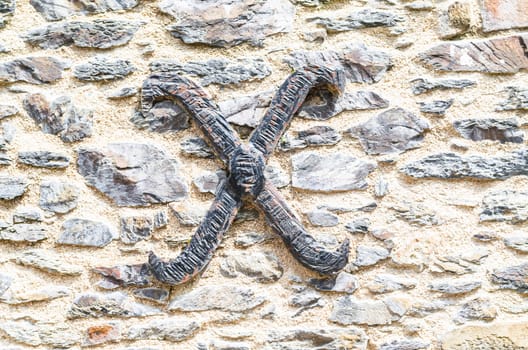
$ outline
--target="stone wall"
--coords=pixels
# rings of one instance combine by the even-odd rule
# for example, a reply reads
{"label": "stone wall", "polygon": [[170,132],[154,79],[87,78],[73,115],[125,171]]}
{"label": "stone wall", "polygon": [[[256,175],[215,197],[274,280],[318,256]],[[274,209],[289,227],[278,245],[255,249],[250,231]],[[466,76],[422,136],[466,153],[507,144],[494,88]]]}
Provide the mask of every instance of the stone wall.
{"label": "stone wall", "polygon": [[[528,6],[526,0],[366,0],[362,1],[274,0],[188,0],[71,2],[64,0],[0,1],[0,349],[100,348],[137,350],[182,349],[528,349],[528,265],[525,254],[528,250],[528,154],[524,138],[528,107],[528,27]],[[350,239],[349,264],[336,276],[324,277],[301,266],[250,201],[242,208],[203,274],[187,284],[171,287],[155,281],[147,261],[149,250],[168,260],[187,244],[213,199],[217,186],[227,175],[182,107],[167,99],[144,108],[139,105],[142,83],[153,72],[174,72],[200,83],[241,137],[247,138],[266,110],[274,93],[288,75],[308,64],[331,65],[345,71],[347,88],[335,105],[319,107],[329,97],[323,91],[309,96],[269,161],[266,174],[314,237],[329,250]]]}

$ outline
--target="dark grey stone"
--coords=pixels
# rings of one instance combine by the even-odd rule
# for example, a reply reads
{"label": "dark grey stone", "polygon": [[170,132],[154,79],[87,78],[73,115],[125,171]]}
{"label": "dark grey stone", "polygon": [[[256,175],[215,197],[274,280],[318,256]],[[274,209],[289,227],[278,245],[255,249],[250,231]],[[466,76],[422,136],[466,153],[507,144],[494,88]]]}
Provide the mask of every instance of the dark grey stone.
{"label": "dark grey stone", "polygon": [[334,328],[330,327],[318,328],[303,327],[295,328],[283,328],[275,327],[269,334],[266,344],[265,350],[289,350],[316,349],[318,348],[332,350],[344,349],[367,350],[368,337],[362,329],[353,327],[341,328]]}
{"label": "dark grey stone", "polygon": [[374,246],[358,245],[356,249],[356,260],[354,261],[354,265],[360,267],[365,267],[372,266],[383,260],[389,258],[390,253],[385,247]]}
{"label": "dark grey stone", "polygon": [[429,102],[418,102],[419,107],[421,112],[426,113],[428,113],[438,115],[444,115],[447,109],[449,109],[452,105],[454,101],[454,99],[450,99],[448,100],[437,100]]}
{"label": "dark grey stone", "polygon": [[150,217],[144,216],[126,216],[120,218],[120,235],[122,243],[130,244],[134,244],[151,236],[154,229],[153,221]]}
{"label": "dark grey stone", "polygon": [[0,175],[0,200],[10,200],[22,196],[25,192],[29,184],[27,180],[24,177],[20,176]]}
{"label": "dark grey stone", "polygon": [[168,301],[169,294],[169,290],[161,288],[152,287],[143,288],[134,290],[133,293],[135,297],[152,301],[159,303],[164,304]]}
{"label": "dark grey stone", "polygon": [[246,233],[237,235],[234,241],[235,247],[240,248],[247,248],[254,245],[273,239],[273,236],[265,233],[253,232],[248,232]]}
{"label": "dark grey stone", "polygon": [[94,272],[99,274],[104,277],[104,283],[99,283],[99,285],[106,289],[112,289],[107,286],[144,286],[152,284],[154,277],[148,264],[144,263],[145,264],[127,265],[119,265],[111,267],[97,267],[93,269]]}
{"label": "dark grey stone", "polygon": [[120,11],[130,9],[138,5],[139,1],[137,0],[100,0],[96,2],[72,2],[61,0],[30,0],[30,3],[35,9],[39,13],[48,21],[56,21],[64,19],[74,15],[89,15],[107,12],[110,11]]}
{"label": "dark grey stone", "polygon": [[323,291],[352,294],[359,288],[359,283],[358,279],[354,276],[346,272],[341,272],[336,275],[327,278],[319,279],[310,279],[308,282],[311,286],[318,290]]}
{"label": "dark grey stone", "polygon": [[367,186],[365,179],[372,170],[376,169],[376,164],[369,161],[364,161],[351,156],[338,153],[334,153],[326,155],[322,155],[312,152],[302,152],[292,156],[292,187],[297,188],[315,191],[321,191],[325,192],[340,191],[359,189],[365,189]]}
{"label": "dark grey stone", "polygon": [[190,126],[188,113],[181,107],[170,101],[166,100],[164,101],[155,102],[148,111],[136,111],[130,119],[133,124],[140,129],[147,129],[150,131],[161,133],[168,132],[177,132],[189,128]]}
{"label": "dark grey stone", "polygon": [[417,95],[436,90],[442,90],[455,89],[459,90],[476,85],[475,81],[467,79],[432,79],[418,78],[411,81],[411,86],[413,94]]}
{"label": "dark grey stone", "polygon": [[234,223],[237,224],[248,221],[254,221],[259,219],[260,213],[258,209],[251,207],[249,207],[243,206],[238,212],[235,217]]}
{"label": "dark grey stone", "polygon": [[308,219],[312,225],[316,226],[327,227],[331,227],[335,226],[339,224],[339,217],[329,211],[323,209],[323,210],[318,209],[313,211],[307,212]]}
{"label": "dark grey stone", "polygon": [[54,82],[62,78],[62,74],[64,69],[68,68],[68,64],[65,62],[52,57],[28,57],[17,59],[0,64],[0,83],[26,82],[32,84],[42,84]]}
{"label": "dark grey stone", "polygon": [[407,290],[415,288],[418,283],[416,279],[412,278],[402,277],[397,275],[387,274],[379,274],[374,277],[367,285],[367,287],[370,292],[379,294],[382,293],[388,293],[396,291]]}
{"label": "dark grey stone", "polygon": [[508,98],[504,101],[498,104],[496,110],[500,111],[519,110],[528,110],[528,89],[517,87],[507,87],[506,91],[508,94]]}
{"label": "dark grey stone", "polygon": [[84,293],[75,298],[68,312],[68,318],[73,319],[79,318],[96,317],[96,318],[103,317],[141,317],[160,314],[161,310],[149,306],[134,302],[124,293],[120,292],[107,293],[109,294],[95,293]]}
{"label": "dark grey stone", "polygon": [[345,17],[334,18],[320,17],[310,18],[309,21],[313,21],[320,26],[325,27],[328,32],[340,32],[363,28],[378,27],[392,27],[397,25],[400,23],[405,21],[404,17],[387,12],[370,9],[365,9],[360,11],[354,12]]}
{"label": "dark grey stone", "polygon": [[277,281],[283,275],[283,268],[279,260],[276,255],[270,252],[256,251],[249,252],[240,252],[232,253],[224,259],[220,266],[221,274],[227,277],[234,278],[241,274],[252,278],[261,283],[269,283]]}
{"label": "dark grey stone", "polygon": [[411,339],[405,339],[403,340],[394,340],[388,343],[383,343],[377,350],[414,350],[429,349],[430,343],[419,340]]}
{"label": "dark grey stone", "polygon": [[72,45],[77,47],[88,48],[108,49],[114,47],[125,45],[131,40],[142,23],[129,21],[106,19],[98,19],[91,22],[82,22],[76,21],[51,24],[43,28],[39,28],[31,30],[24,36],[24,40],[30,44],[45,49],[56,49],[62,46],[68,46]]}
{"label": "dark grey stone", "polygon": [[3,104],[1,104],[0,107],[0,120],[17,114],[19,111],[17,107],[13,105]]}
{"label": "dark grey stone", "polygon": [[346,224],[345,227],[346,230],[351,233],[367,233],[369,232],[370,220],[366,218],[358,218],[360,219],[355,219],[355,220]]}
{"label": "dark grey stone", "polygon": [[519,125],[516,119],[503,119],[503,120],[492,118],[486,119],[466,119],[454,122],[453,125],[462,137],[475,141],[488,140],[497,140],[503,143],[508,142],[519,143],[523,143],[524,137],[524,132],[519,129]]}
{"label": "dark grey stone", "polygon": [[345,71],[345,74],[350,82],[368,83],[370,84],[379,81],[392,66],[391,58],[388,54],[382,51],[373,50],[368,48],[363,43],[354,43],[339,51],[296,51],[283,60],[293,69],[297,70],[307,65],[316,65],[323,66],[332,65]]}
{"label": "dark grey stone", "polygon": [[213,158],[214,154],[212,150],[208,145],[204,139],[199,137],[193,137],[184,140],[180,143],[181,149],[184,154],[193,156],[201,158]]}
{"label": "dark grey stone", "polygon": [[444,280],[446,281],[433,282],[428,286],[430,290],[438,292],[449,295],[457,295],[472,292],[481,287],[482,283],[483,282],[471,280]]}
{"label": "dark grey stone", "polygon": [[353,137],[358,138],[366,153],[371,154],[382,154],[401,153],[409,149],[420,147],[423,140],[423,135],[426,130],[429,130],[429,123],[425,120],[401,108],[394,108],[383,112],[363,123],[355,126],[346,131]]}
{"label": "dark grey stone", "polygon": [[10,226],[0,227],[0,241],[2,240],[14,242],[28,242],[30,243],[39,242],[47,239],[46,229],[44,226],[37,224],[30,224],[23,223],[19,224],[15,224]]}
{"label": "dark grey stone", "polygon": [[191,44],[196,43],[201,43],[213,46],[226,48],[245,43],[255,46],[262,46],[265,37],[278,33],[292,31],[295,11],[295,7],[288,1],[268,1],[264,2],[253,0],[243,0],[234,2],[229,0],[164,0],[158,5],[161,11],[174,17],[177,21],[167,28],[175,38],[179,38],[185,43]]}
{"label": "dark grey stone", "polygon": [[171,318],[159,319],[148,322],[148,323],[131,326],[126,335],[126,339],[131,340],[143,340],[147,339],[158,340],[164,340],[172,342],[180,342],[190,338],[199,330],[200,326],[198,322],[186,319],[182,319],[181,317],[173,317]]}
{"label": "dark grey stone", "polygon": [[281,151],[291,151],[289,150],[304,148],[309,146],[313,146],[336,145],[341,139],[341,135],[333,128],[329,126],[315,126],[308,129],[292,133],[296,136],[291,137],[291,133],[286,133],[281,139],[278,146]]}
{"label": "dark grey stone", "polygon": [[514,224],[522,223],[528,220],[528,192],[524,192],[511,190],[505,190],[501,191],[494,191],[485,195],[482,201],[482,210],[480,214],[480,221],[505,221]]}
{"label": "dark grey stone", "polygon": [[73,73],[76,78],[83,81],[107,81],[123,79],[135,71],[136,69],[129,60],[116,59],[112,57],[99,55],[86,62],[78,65],[74,67]]}
{"label": "dark grey stone", "polygon": [[150,64],[150,69],[155,72],[160,72],[183,73],[202,78],[201,85],[206,86],[212,84],[227,85],[234,84],[238,84],[242,82],[262,79],[271,74],[271,67],[261,58],[241,58],[234,60],[229,60],[222,58],[220,59],[212,59],[207,61],[182,63],[174,60],[161,60],[155,61]]}
{"label": "dark grey stone", "polygon": [[12,161],[12,158],[8,155],[6,153],[0,152],[0,165],[10,165]]}
{"label": "dark grey stone", "polygon": [[47,151],[29,151],[25,152],[18,152],[18,161],[21,163],[37,167],[52,168],[64,168],[69,167],[70,159],[67,155],[59,153]]}
{"label": "dark grey stone", "polygon": [[63,224],[61,236],[58,238],[57,243],[61,244],[97,247],[103,247],[110,243],[112,240],[117,238],[117,235],[105,224],[101,222],[75,218],[66,220]]}
{"label": "dark grey stone", "polygon": [[329,318],[330,321],[343,325],[362,324],[371,326],[376,325],[387,325],[399,319],[400,317],[391,313],[391,312],[385,303],[380,300],[364,300],[356,299],[355,297],[347,295],[347,296],[340,297],[335,300],[332,313]]}
{"label": "dark grey stone", "polygon": [[524,294],[528,294],[528,263],[524,263],[524,264],[497,269],[494,270],[491,275],[491,282],[498,285],[499,289],[511,289]]}
{"label": "dark grey stone", "polygon": [[526,235],[515,235],[513,236],[509,236],[504,238],[504,245],[508,247],[522,253],[528,253],[528,236]]}
{"label": "dark grey stone", "polygon": [[78,172],[85,177],[88,184],[96,188],[114,201],[118,206],[145,206],[157,203],[166,203],[181,200],[188,195],[187,187],[180,177],[178,171],[179,165],[177,161],[171,158],[161,149],[154,145],[148,144],[126,143],[108,144],[105,149],[82,148],[78,150]]}
{"label": "dark grey stone", "polygon": [[455,323],[461,324],[473,320],[477,320],[489,322],[493,321],[497,317],[498,313],[497,309],[489,299],[475,298],[463,304],[460,309],[456,314],[454,319]]}
{"label": "dark grey stone", "polygon": [[10,19],[14,13],[16,8],[16,1],[14,0],[0,0],[0,29],[5,27],[7,23]]}
{"label": "dark grey stone", "polygon": [[122,99],[134,96],[139,92],[139,89],[135,87],[124,87],[117,90],[115,90],[107,94],[106,97],[111,100],[115,100]]}
{"label": "dark grey stone", "polygon": [[79,189],[75,184],[57,179],[50,179],[42,181],[40,188],[40,196],[39,205],[42,209],[63,214],[69,212],[77,207],[80,193]]}

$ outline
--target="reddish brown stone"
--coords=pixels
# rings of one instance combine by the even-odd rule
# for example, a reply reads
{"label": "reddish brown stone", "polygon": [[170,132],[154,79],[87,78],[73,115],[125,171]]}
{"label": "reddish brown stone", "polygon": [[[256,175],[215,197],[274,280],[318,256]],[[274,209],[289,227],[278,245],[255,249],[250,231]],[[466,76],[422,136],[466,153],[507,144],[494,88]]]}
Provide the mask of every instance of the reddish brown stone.
{"label": "reddish brown stone", "polygon": [[482,0],[480,1],[483,31],[487,32],[506,29],[521,28],[528,27],[528,1],[524,0]]}
{"label": "reddish brown stone", "polygon": [[104,324],[90,327],[87,329],[86,336],[83,342],[82,346],[91,346],[105,343],[118,341],[121,337],[121,333],[119,325],[115,323],[107,323],[109,324]]}

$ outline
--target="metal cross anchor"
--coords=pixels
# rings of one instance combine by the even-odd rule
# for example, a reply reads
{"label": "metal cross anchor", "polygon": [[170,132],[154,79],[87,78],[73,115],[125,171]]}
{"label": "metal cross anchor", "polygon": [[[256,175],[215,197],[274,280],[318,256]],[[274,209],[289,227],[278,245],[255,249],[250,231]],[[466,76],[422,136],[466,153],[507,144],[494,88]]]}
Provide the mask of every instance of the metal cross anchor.
{"label": "metal cross anchor", "polygon": [[[238,136],[220,112],[218,107],[206,95],[202,88],[191,81],[176,74],[164,73],[154,73],[142,85],[141,110],[147,113],[156,101],[164,99],[171,99],[190,114],[194,122],[203,133],[215,153],[227,167],[229,175],[227,181],[220,185],[214,201],[190,242],[175,259],[165,262],[151,252],[149,256],[149,263],[156,278],[161,281],[173,285],[187,282],[203,270],[207,265],[242,204],[242,199],[251,198],[264,213],[269,224],[281,237],[291,252],[302,265],[323,274],[333,273],[342,269],[348,261],[349,239],[345,240],[335,252],[327,250],[309,234],[288,206],[282,196],[264,176],[265,164],[295,114],[305,100],[312,89],[324,89],[330,91],[330,99],[326,105],[335,103],[337,97],[344,89],[344,75],[342,71],[324,67],[309,66],[291,74],[282,85],[272,100],[271,104],[260,125],[254,130],[247,145],[242,144]],[[325,106],[313,106],[309,108],[324,108]]]}

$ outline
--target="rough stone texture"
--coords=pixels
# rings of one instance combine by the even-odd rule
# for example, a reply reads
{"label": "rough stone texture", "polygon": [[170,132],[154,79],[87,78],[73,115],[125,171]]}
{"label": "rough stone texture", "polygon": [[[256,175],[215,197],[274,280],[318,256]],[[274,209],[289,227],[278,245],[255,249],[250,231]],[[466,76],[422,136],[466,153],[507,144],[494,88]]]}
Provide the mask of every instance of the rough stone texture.
{"label": "rough stone texture", "polygon": [[357,189],[363,189],[367,187],[366,176],[375,169],[376,165],[372,162],[368,162],[349,156],[337,153],[331,154],[327,156],[322,156],[313,152],[302,152],[292,156],[292,187],[309,190],[327,192],[336,191],[343,191]]}
{"label": "rough stone texture", "polygon": [[233,278],[237,277],[241,274],[252,278],[261,283],[268,283],[277,281],[283,275],[283,269],[277,256],[270,252],[253,251],[249,252],[241,252],[237,254],[232,254],[221,263],[220,270],[223,275]]}
{"label": "rough stone texture", "polygon": [[504,289],[511,289],[524,294],[528,293],[528,264],[524,262],[524,264],[512,266],[494,270],[491,274],[491,279],[492,283],[497,284],[499,288]]}
{"label": "rough stone texture", "polygon": [[200,1],[194,0],[190,1],[182,0],[162,0],[159,5],[160,10],[176,19],[176,23],[170,25],[168,29],[174,37],[179,38],[186,44],[200,43],[227,48],[246,42],[254,46],[261,46],[265,37],[276,33],[289,32],[293,29],[293,22],[295,11],[294,6],[287,1],[277,1],[277,0],[262,2],[254,0],[246,0],[234,2],[229,0],[216,1],[212,0]]}
{"label": "rough stone texture", "polygon": [[0,200],[10,200],[22,196],[25,192],[28,186],[28,181],[24,177],[20,176],[10,176],[1,174],[0,177]]}
{"label": "rough stone texture", "polygon": [[498,313],[497,307],[494,306],[492,302],[488,299],[475,298],[463,304],[454,319],[454,322],[461,324],[473,320],[480,320],[489,322],[494,320],[497,317]]}
{"label": "rough stone texture", "polygon": [[5,27],[7,22],[13,14],[15,10],[16,6],[16,1],[14,0],[4,0],[0,1],[0,29]]}
{"label": "rough stone texture", "polygon": [[391,312],[385,303],[379,300],[360,300],[350,296],[344,296],[336,299],[329,320],[342,325],[361,324],[372,326],[377,325],[387,325],[399,319],[399,317],[391,313]]}
{"label": "rough stone texture", "polygon": [[412,289],[415,288],[419,281],[413,278],[401,277],[397,275],[384,274],[380,274],[375,276],[373,280],[368,283],[367,288],[373,293],[387,293],[396,291]]}
{"label": "rough stone texture", "polygon": [[456,43],[446,43],[435,46],[420,55],[420,59],[426,64],[435,70],[444,71],[462,71],[492,73],[515,73],[521,70],[528,68],[528,58],[525,54],[528,40],[528,35],[518,35],[477,41],[464,41]]}
{"label": "rough stone texture", "polygon": [[446,8],[441,11],[438,20],[438,29],[441,39],[452,39],[462,35],[470,30],[471,22],[471,3],[464,1],[455,1],[450,3]]}
{"label": "rough stone texture", "polygon": [[452,295],[464,294],[475,290],[481,287],[482,283],[480,281],[462,280],[456,280],[454,281],[448,280],[443,281],[435,282],[429,285],[429,289],[438,292],[445,294]]}
{"label": "rough stone texture", "polygon": [[116,342],[120,340],[121,336],[120,324],[111,322],[110,323],[99,325],[89,327],[86,331],[85,336],[81,344],[83,346],[94,346],[110,342]]}
{"label": "rough stone texture", "polygon": [[438,115],[440,116],[445,114],[446,110],[450,108],[453,103],[454,99],[451,99],[447,100],[437,100],[429,102],[418,102],[419,108],[420,106],[420,111],[424,113],[428,113]]}
{"label": "rough stone texture", "polygon": [[271,67],[261,58],[241,58],[236,60],[218,59],[213,59],[208,61],[183,63],[172,60],[160,60],[152,62],[149,66],[152,71],[157,72],[172,72],[188,74],[192,76],[201,77],[201,85],[206,86],[213,84],[225,85],[236,84],[247,81],[258,80],[262,79],[271,74]]}
{"label": "rough stone texture", "polygon": [[170,318],[155,320],[145,324],[132,326],[128,331],[126,335],[126,339],[133,340],[135,339],[140,340],[148,339],[161,340],[165,340],[173,342],[180,342],[193,336],[198,330],[200,326],[198,322],[190,320],[182,319],[179,316]]}
{"label": "rough stone texture", "polygon": [[107,56],[98,55],[92,59],[82,64],[75,66],[73,70],[73,73],[76,78],[83,81],[109,81],[123,79],[135,71],[136,69],[132,63],[128,60],[117,59]]}
{"label": "rough stone texture", "polygon": [[391,342],[382,344],[377,350],[413,350],[428,349],[430,344],[419,340],[409,340],[395,340]]}
{"label": "rough stone texture", "polygon": [[418,204],[412,203],[405,201],[401,202],[390,207],[390,208],[396,212],[395,215],[396,218],[403,220],[414,226],[428,226],[439,225],[442,220],[437,217],[436,213],[429,208]]}
{"label": "rough stone texture", "polygon": [[66,275],[80,275],[83,271],[81,267],[67,263],[55,254],[51,254],[48,250],[40,249],[31,249],[23,252],[16,257],[16,262],[23,265],[33,267],[53,274]]}
{"label": "rough stone texture", "polygon": [[528,4],[522,0],[510,0],[506,2],[498,2],[491,0],[481,0],[480,3],[482,19],[482,27],[484,32],[488,32],[507,29],[522,28],[528,27]]}
{"label": "rough stone texture", "polygon": [[492,179],[505,179],[519,175],[526,175],[528,172],[528,150],[520,150],[505,155],[492,157],[485,157],[477,155],[471,156],[462,156],[452,153],[442,153],[429,156],[415,162],[410,163],[401,168],[400,171],[410,176],[417,178],[437,178],[446,179],[459,178]]}
{"label": "rough stone texture", "polygon": [[134,96],[138,94],[139,90],[138,88],[134,87],[123,87],[121,88],[113,91],[107,94],[106,97],[111,100],[117,100],[126,98]]}
{"label": "rough stone texture", "polygon": [[266,342],[270,345],[265,350],[286,349],[305,349],[321,347],[328,349],[338,349],[363,350],[367,349],[368,338],[363,330],[354,327],[342,328],[334,328],[330,327],[322,329],[314,328],[304,328],[284,329],[271,331]]}
{"label": "rough stone texture", "polygon": [[70,289],[64,286],[47,285],[41,288],[20,291],[20,290],[15,291],[11,289],[8,290],[0,296],[0,302],[5,303],[11,305],[17,305],[29,303],[41,302],[45,302],[60,298],[66,297],[70,295]]}
{"label": "rough stone texture", "polygon": [[70,348],[79,342],[79,338],[75,333],[71,332],[71,328],[69,326],[62,324],[40,322],[27,318],[28,319],[12,320],[0,323],[0,329],[10,338],[20,343],[33,346],[51,346],[57,348]]}
{"label": "rough stone texture", "polygon": [[137,0],[103,0],[95,2],[72,2],[61,0],[30,0],[30,4],[48,21],[56,21],[68,18],[73,15],[89,15],[107,12],[110,11],[120,11],[130,9],[138,5],[139,1]]}
{"label": "rough stone texture", "polygon": [[508,98],[504,101],[498,104],[496,109],[499,111],[520,110],[528,110],[528,89],[525,89],[517,87],[507,87],[506,91],[508,94]]}
{"label": "rough stone texture", "polygon": [[74,184],[56,179],[49,180],[46,180],[41,183],[40,190],[40,198],[39,205],[42,209],[63,214],[68,212],[77,207],[79,196],[79,188]]}
{"label": "rough stone texture", "polygon": [[31,57],[21,58],[6,62],[0,64],[0,83],[26,82],[32,84],[44,84],[54,82],[62,78],[62,74],[64,69],[68,68],[68,64],[65,62],[53,57]]}
{"label": "rough stone texture", "polygon": [[341,272],[335,276],[329,278],[319,279],[310,279],[308,283],[318,290],[323,291],[352,294],[359,288],[359,283],[358,279],[354,276],[346,272]]}
{"label": "rough stone texture", "polygon": [[366,122],[350,128],[347,132],[353,137],[358,138],[366,153],[371,154],[381,154],[400,153],[410,149],[419,147],[423,140],[423,132],[429,129],[429,124],[426,120],[419,118],[413,114],[401,108],[393,108],[382,113],[370,119]]}
{"label": "rough stone texture", "polygon": [[16,106],[7,104],[1,104],[0,107],[0,120],[17,114],[19,110],[18,109]]}
{"label": "rough stone texture", "polygon": [[462,137],[475,141],[488,140],[497,140],[503,143],[508,142],[519,143],[523,143],[524,137],[524,132],[519,129],[519,125],[516,119],[506,119],[502,120],[491,118],[489,119],[466,119],[454,122],[453,125]]}
{"label": "rough stone texture", "polygon": [[388,250],[382,247],[374,246],[359,245],[356,249],[356,260],[353,264],[359,267],[364,267],[371,266],[376,264],[380,261],[388,258],[390,253]]}
{"label": "rough stone texture", "polygon": [[48,238],[45,227],[37,224],[24,224],[4,225],[0,223],[0,241],[23,242],[33,243],[42,241]]}
{"label": "rough stone texture", "polygon": [[188,190],[186,185],[180,180],[178,171],[179,167],[178,163],[175,159],[169,158],[167,154],[157,146],[149,144],[125,143],[108,144],[104,149],[84,148],[78,149],[78,172],[85,177],[88,184],[94,187],[109,197],[119,206],[144,206],[154,203],[165,203],[180,200],[187,196]]}
{"label": "rough stone texture", "polygon": [[18,161],[21,163],[37,167],[54,168],[66,168],[70,162],[70,158],[66,155],[59,153],[47,151],[31,151],[27,152],[18,152]]}
{"label": "rough stone texture", "polygon": [[176,104],[169,101],[161,101],[153,104],[153,106],[146,112],[136,111],[130,119],[133,124],[140,129],[148,129],[149,131],[162,133],[167,132],[175,132],[186,129],[190,127],[188,113]]}
{"label": "rough stone texture", "polygon": [[315,146],[336,145],[341,139],[341,135],[333,128],[329,126],[316,126],[311,128],[293,133],[296,136],[292,136],[290,133],[286,133],[279,142],[279,149],[283,151],[287,151],[304,148],[311,146]]}
{"label": "rough stone texture", "polygon": [[64,222],[62,226],[62,232],[57,242],[61,244],[97,247],[103,247],[110,243],[113,239],[117,238],[115,233],[105,223],[90,220],[74,218],[75,219],[69,219]]}
{"label": "rough stone texture", "polygon": [[128,244],[133,244],[150,237],[150,236],[154,229],[154,225],[153,221],[150,217],[142,216],[128,216],[124,217],[121,217],[120,224],[120,233],[121,241]]}
{"label": "rough stone texture", "polygon": [[47,27],[35,29],[28,32],[25,36],[25,41],[32,45],[38,46],[43,49],[55,49],[64,46],[72,45],[77,47],[90,48],[106,49],[127,44],[132,38],[142,23],[137,22],[122,21],[102,19],[91,22],[82,22],[74,21],[48,25]]}
{"label": "rough stone texture", "polygon": [[134,302],[125,294],[121,292],[115,292],[106,294],[96,293],[85,293],[78,296],[73,302],[68,312],[68,317],[72,319],[78,318],[95,317],[141,317],[159,314],[160,310],[152,307]]}
{"label": "rough stone texture", "polygon": [[105,278],[98,285],[104,289],[113,289],[119,286],[143,286],[152,284],[154,278],[149,266],[146,264],[139,264],[135,265],[120,265],[112,267],[98,267],[92,270],[99,274]]}
{"label": "rough stone texture", "polygon": [[493,323],[488,325],[481,324],[475,325],[469,325],[454,329],[444,334],[441,338],[442,348],[446,350],[479,349],[522,349],[528,347],[528,337],[526,336],[528,329],[528,324],[524,321],[502,322]]}
{"label": "rough stone texture", "polygon": [[528,253],[528,236],[524,235],[518,235],[514,236],[504,237],[504,245],[508,247],[522,253]]}
{"label": "rough stone texture", "polygon": [[398,25],[398,23],[404,21],[404,17],[387,12],[367,9],[356,12],[354,12],[345,17],[334,18],[322,17],[317,17],[308,19],[323,27],[329,32],[340,32],[363,28],[376,27],[392,27]]}
{"label": "rough stone texture", "polygon": [[480,214],[480,221],[505,221],[514,224],[521,223],[528,220],[528,192],[524,192],[508,190],[502,191],[494,191],[485,195],[482,201],[482,210]]}
{"label": "rough stone texture", "polygon": [[180,144],[182,153],[187,155],[196,157],[201,158],[213,158],[214,154],[211,148],[209,147],[204,139],[199,137],[194,137],[183,140]]}
{"label": "rough stone texture", "polygon": [[307,217],[311,224],[315,226],[330,227],[335,226],[339,224],[339,217],[332,213],[327,210],[315,210],[307,213]]}
{"label": "rough stone texture", "polygon": [[459,90],[463,89],[467,87],[471,87],[476,85],[475,81],[467,79],[432,79],[419,78],[411,80],[411,87],[413,94],[417,95],[437,90],[443,90],[454,89]]}

